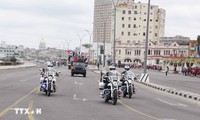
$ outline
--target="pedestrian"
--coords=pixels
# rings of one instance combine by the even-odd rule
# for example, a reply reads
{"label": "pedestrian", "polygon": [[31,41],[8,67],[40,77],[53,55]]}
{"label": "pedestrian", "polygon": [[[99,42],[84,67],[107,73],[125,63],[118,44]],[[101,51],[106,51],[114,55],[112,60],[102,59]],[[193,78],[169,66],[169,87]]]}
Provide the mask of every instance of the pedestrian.
{"label": "pedestrian", "polygon": [[177,71],[176,66],[174,69],[174,72],[176,75]]}
{"label": "pedestrian", "polygon": [[97,64],[97,65],[99,71],[99,61]]}
{"label": "pedestrian", "polygon": [[166,75],[166,77],[169,71],[169,67],[167,66],[165,71]]}

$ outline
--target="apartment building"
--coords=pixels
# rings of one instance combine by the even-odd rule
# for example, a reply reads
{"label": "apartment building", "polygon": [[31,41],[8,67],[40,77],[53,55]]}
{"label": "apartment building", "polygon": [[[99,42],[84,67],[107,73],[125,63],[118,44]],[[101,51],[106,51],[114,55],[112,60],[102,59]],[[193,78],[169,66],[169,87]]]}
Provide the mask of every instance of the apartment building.
{"label": "apartment building", "polygon": [[[147,11],[148,5],[147,3],[136,2],[133,0],[119,0],[118,4],[116,6],[116,28],[115,41],[119,43],[120,44],[124,44],[133,45],[137,43],[144,43],[146,38]],[[113,52],[114,32],[114,15],[115,13],[113,4],[112,0],[95,0],[94,14],[93,43],[93,48],[97,51],[95,55],[97,56],[104,47],[105,45],[105,55],[107,56],[113,56]],[[149,41],[151,41],[155,43],[159,43],[159,38],[164,36],[165,26],[165,10],[164,10],[158,7],[160,6],[155,5],[151,5],[150,11],[149,30]],[[125,58],[127,56],[125,55],[121,57]],[[118,60],[118,59],[119,58],[116,58],[116,64]],[[117,56],[117,52],[116,51],[116,56]],[[117,47],[116,45],[116,49],[118,49]],[[109,59],[108,57],[106,58]]]}

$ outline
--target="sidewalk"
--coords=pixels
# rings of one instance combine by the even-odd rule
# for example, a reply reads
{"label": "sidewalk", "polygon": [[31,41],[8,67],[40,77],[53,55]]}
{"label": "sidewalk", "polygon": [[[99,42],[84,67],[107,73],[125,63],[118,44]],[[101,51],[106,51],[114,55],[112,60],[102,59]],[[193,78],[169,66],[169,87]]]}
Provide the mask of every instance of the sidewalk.
{"label": "sidewalk", "polygon": [[36,64],[29,62],[25,61],[27,62],[24,62],[24,64],[16,65],[0,65],[0,70],[9,69],[23,68],[34,67],[36,66]]}

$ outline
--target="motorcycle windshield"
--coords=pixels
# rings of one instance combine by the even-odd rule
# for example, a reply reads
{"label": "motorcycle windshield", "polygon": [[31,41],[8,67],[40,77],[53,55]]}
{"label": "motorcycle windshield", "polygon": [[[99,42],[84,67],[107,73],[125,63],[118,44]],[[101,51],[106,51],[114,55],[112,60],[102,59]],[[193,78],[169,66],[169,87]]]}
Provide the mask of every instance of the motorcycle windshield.
{"label": "motorcycle windshield", "polygon": [[120,78],[117,76],[110,76],[108,77],[110,81],[118,80]]}
{"label": "motorcycle windshield", "polygon": [[51,70],[50,69],[47,73],[48,76],[54,76],[55,72]]}
{"label": "motorcycle windshield", "polygon": [[130,71],[127,71],[123,74],[126,76],[135,76],[135,74],[134,73]]}

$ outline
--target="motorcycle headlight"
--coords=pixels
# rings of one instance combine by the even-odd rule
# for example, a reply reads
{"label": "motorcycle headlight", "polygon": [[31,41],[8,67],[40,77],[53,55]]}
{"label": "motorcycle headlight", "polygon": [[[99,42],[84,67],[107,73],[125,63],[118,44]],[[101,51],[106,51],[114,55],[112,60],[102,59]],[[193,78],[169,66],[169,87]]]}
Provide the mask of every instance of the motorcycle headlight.
{"label": "motorcycle headlight", "polygon": [[113,85],[116,86],[117,86],[117,82],[113,82]]}
{"label": "motorcycle headlight", "polygon": [[47,78],[50,80],[54,79],[50,76],[50,77]]}

